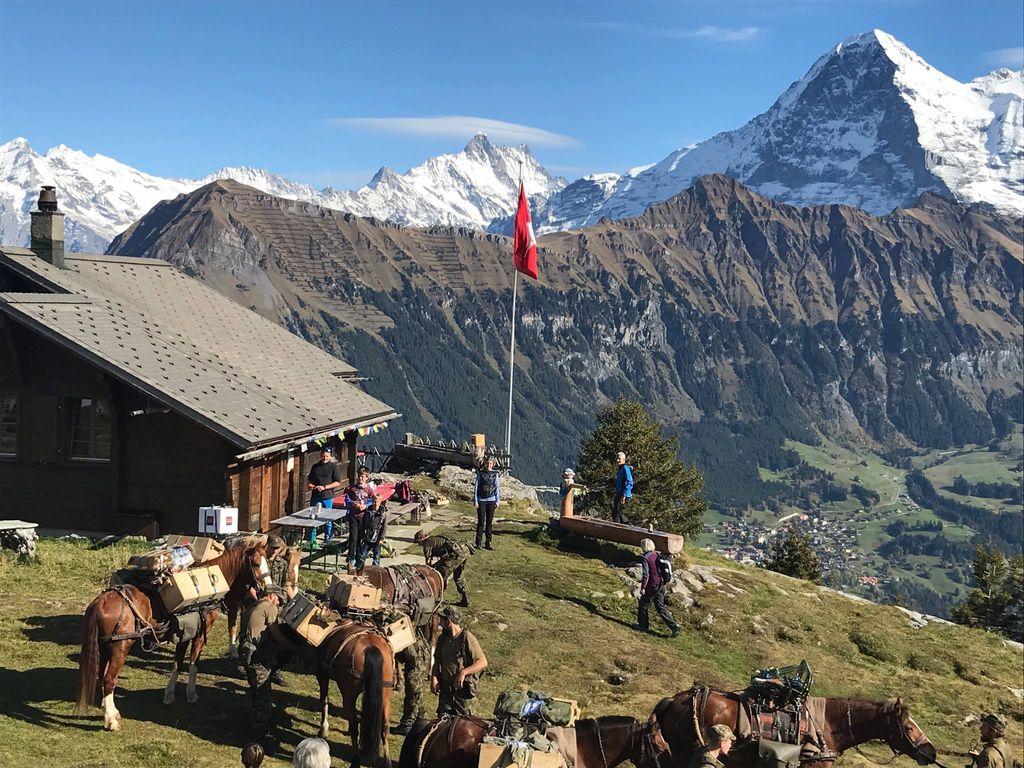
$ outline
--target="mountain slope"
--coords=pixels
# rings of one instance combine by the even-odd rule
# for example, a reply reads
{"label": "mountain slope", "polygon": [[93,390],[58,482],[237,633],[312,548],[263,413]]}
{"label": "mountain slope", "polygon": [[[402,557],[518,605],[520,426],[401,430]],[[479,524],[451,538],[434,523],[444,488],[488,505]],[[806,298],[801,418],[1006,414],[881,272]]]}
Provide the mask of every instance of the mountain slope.
{"label": "mountain slope", "polygon": [[[929,447],[985,441],[993,434],[993,419],[1004,398],[1020,393],[1022,297],[1021,227],[1017,221],[926,195],[917,207],[879,218],[842,206],[797,209],[765,198],[724,176],[712,176],[636,218],[541,238],[541,281],[524,287],[520,308],[519,432],[514,441],[526,479],[537,480],[575,454],[576,442],[593,418],[593,404],[623,394],[646,401],[666,424],[749,423],[798,440],[814,427],[895,446],[909,440]],[[355,362],[375,378],[369,389],[410,416],[413,431],[442,429],[450,439],[476,430],[501,435],[510,274],[508,239],[455,228],[409,229],[271,196],[232,182],[219,182],[160,206],[112,243],[111,252],[163,258]]]}
{"label": "mountain slope", "polygon": [[536,222],[540,230],[579,228],[605,217],[618,218],[638,215],[654,202],[667,199],[707,173],[726,173],[771,198],[802,206],[842,203],[880,214],[911,204],[927,190],[969,203],[984,202],[1005,213],[1024,214],[1024,128],[1022,124],[1023,73],[1000,70],[967,84],[948,78],[887,33],[875,30],[848,38],[818,60],[801,80],[793,84],[768,110],[737,130],[724,132],[698,144],[677,151],[638,175],[621,178],[611,191],[595,188],[585,203],[554,196]]}

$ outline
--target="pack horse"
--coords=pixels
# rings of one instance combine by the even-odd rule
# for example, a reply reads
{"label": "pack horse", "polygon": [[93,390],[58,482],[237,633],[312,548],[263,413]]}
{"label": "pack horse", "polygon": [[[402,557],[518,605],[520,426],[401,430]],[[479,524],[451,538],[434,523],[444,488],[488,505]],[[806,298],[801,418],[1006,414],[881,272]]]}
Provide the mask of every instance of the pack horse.
{"label": "pack horse", "polygon": [[[121,727],[121,716],[114,703],[114,693],[120,671],[131,648],[140,641],[146,649],[173,638],[174,617],[164,617],[165,612],[155,591],[132,585],[123,585],[105,590],[90,603],[85,612],[85,623],[76,688],[76,710],[80,715],[86,713],[95,700],[97,684],[102,683],[102,705],[104,713],[104,729],[117,732]],[[174,703],[177,679],[190,643],[189,670],[186,693],[189,704],[198,701],[196,686],[197,663],[205,645],[207,635],[219,612],[215,609],[199,611],[191,620],[199,620],[193,638],[175,642],[175,655],[164,697],[164,704]],[[230,589],[242,589],[262,583],[262,571],[266,570],[264,545],[259,544],[243,549],[229,550],[217,558],[203,563],[204,567],[218,566]]]}

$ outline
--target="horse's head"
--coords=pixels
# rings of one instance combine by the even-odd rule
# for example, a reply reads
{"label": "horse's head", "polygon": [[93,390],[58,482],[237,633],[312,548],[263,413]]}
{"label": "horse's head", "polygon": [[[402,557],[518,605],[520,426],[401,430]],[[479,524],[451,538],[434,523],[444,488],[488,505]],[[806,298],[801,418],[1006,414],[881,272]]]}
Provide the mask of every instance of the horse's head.
{"label": "horse's head", "polygon": [[656,717],[653,713],[646,723],[637,723],[634,728],[630,759],[636,768],[671,768],[671,753],[668,745],[662,736],[660,726]]}
{"label": "horse's head", "polygon": [[910,715],[900,697],[893,703],[884,705],[883,712],[885,723],[883,738],[894,752],[907,755],[916,760],[919,765],[929,765],[935,763],[937,754],[935,747]]}
{"label": "horse's head", "polygon": [[269,584],[270,574],[265,543],[259,542],[246,547],[242,552],[241,575],[246,587],[253,587],[260,591]]}

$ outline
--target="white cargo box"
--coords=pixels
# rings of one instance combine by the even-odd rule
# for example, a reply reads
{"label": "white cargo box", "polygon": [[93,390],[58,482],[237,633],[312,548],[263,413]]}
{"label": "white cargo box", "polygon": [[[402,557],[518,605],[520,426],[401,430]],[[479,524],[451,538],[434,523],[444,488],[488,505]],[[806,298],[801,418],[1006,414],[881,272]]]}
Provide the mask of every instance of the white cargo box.
{"label": "white cargo box", "polygon": [[238,508],[223,506],[209,506],[199,508],[198,534],[229,534],[238,532]]}

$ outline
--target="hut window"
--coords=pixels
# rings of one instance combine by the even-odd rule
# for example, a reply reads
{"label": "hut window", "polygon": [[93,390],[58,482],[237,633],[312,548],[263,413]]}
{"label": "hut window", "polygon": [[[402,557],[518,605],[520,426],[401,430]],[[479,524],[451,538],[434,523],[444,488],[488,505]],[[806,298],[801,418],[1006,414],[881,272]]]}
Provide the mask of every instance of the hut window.
{"label": "hut window", "polygon": [[19,400],[17,393],[0,393],[0,456],[16,456],[18,452]]}
{"label": "hut window", "polygon": [[74,398],[69,401],[70,423],[70,454],[72,459],[110,460],[111,446],[112,424],[109,404],[104,399],[86,398]]}

